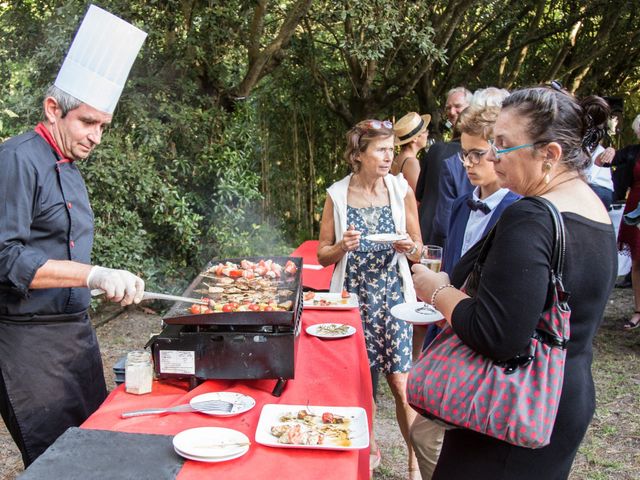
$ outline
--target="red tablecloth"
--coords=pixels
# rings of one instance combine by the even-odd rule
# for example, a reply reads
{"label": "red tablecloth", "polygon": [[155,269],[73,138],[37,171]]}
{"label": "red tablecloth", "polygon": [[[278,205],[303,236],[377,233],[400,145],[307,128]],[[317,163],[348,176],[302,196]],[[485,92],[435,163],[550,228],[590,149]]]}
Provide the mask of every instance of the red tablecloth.
{"label": "red tablecloth", "polygon": [[302,278],[303,286],[307,289],[312,289],[318,291],[325,291],[329,290],[331,278],[333,273],[334,266],[333,265],[319,269],[315,268],[320,266],[317,260],[317,250],[319,242],[316,240],[309,240],[301,244],[290,256],[303,257],[303,269]]}
{"label": "red tablecloth", "polygon": [[[302,328],[296,362],[295,379],[289,380],[280,398],[270,395],[276,380],[234,381],[208,381],[189,392],[184,385],[172,385],[154,382],[152,393],[140,396],[127,394],[122,386],[113,391],[99,409],[81,427],[138,433],[175,434],[185,429],[204,426],[216,426],[236,429],[246,434],[253,442],[249,452],[238,459],[219,463],[201,463],[187,460],[178,476],[179,480],[212,478],[235,479],[255,478],[344,480],[369,478],[368,465],[368,449],[340,451],[274,448],[254,443],[255,432],[262,407],[267,403],[330,406],[359,406],[366,409],[371,429],[372,394],[370,374],[359,313],[356,309],[337,311],[304,310],[302,317]],[[155,407],[166,407],[186,403],[196,395],[214,391],[234,391],[251,395],[257,402],[256,407],[242,415],[223,418],[197,413],[182,413],[163,415],[154,415],[124,419],[119,416],[124,411]],[[311,324],[336,321],[352,325],[357,329],[356,334],[346,339],[324,340],[306,334],[305,329]]]}

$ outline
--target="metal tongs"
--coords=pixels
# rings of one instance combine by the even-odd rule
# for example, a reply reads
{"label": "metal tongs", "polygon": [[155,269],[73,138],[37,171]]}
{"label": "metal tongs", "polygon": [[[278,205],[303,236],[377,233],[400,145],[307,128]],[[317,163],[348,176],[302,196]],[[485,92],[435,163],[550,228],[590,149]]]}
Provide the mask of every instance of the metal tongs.
{"label": "metal tongs", "polygon": [[[172,301],[198,304],[203,305],[209,305],[207,300],[185,297],[166,294],[145,291],[143,295],[143,300],[150,300],[155,299]],[[92,289],[91,292],[91,296],[93,297],[101,295],[105,293],[102,289]]]}

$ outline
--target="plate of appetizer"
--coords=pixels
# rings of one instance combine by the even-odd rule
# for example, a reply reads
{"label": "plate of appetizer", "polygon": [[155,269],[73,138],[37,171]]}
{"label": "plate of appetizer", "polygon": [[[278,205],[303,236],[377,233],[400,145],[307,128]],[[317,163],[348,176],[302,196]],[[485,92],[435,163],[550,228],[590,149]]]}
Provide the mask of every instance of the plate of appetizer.
{"label": "plate of appetizer", "polygon": [[362,237],[367,241],[375,243],[392,243],[398,241],[403,240],[408,238],[406,234],[381,233],[379,234],[373,234]]}
{"label": "plate of appetizer", "polygon": [[335,339],[348,337],[352,335],[356,332],[356,328],[350,325],[335,323],[323,323],[312,325],[306,328],[306,333],[313,336],[324,339]]}
{"label": "plate of appetizer", "polygon": [[182,431],[173,437],[173,442],[174,450],[180,455],[187,459],[205,462],[221,462],[237,458],[247,453],[251,443],[248,437],[244,434],[236,430],[226,428],[214,427],[199,427]]}
{"label": "plate of appetizer", "polygon": [[322,449],[331,450],[348,450],[363,449],[369,447],[369,436],[367,416],[366,411],[360,407],[313,406],[303,405],[265,404],[262,410],[256,431],[255,438],[256,442],[266,446],[284,448]]}
{"label": "plate of appetizer", "polygon": [[304,292],[303,297],[303,307],[306,309],[331,310],[340,310],[357,308],[359,307],[359,303],[357,295],[353,293],[348,293],[346,290],[341,293],[314,292],[312,291]]}
{"label": "plate of appetizer", "polygon": [[424,325],[434,323],[444,319],[443,315],[429,304],[425,302],[408,302],[396,305],[390,309],[391,314],[397,318],[416,325]]}

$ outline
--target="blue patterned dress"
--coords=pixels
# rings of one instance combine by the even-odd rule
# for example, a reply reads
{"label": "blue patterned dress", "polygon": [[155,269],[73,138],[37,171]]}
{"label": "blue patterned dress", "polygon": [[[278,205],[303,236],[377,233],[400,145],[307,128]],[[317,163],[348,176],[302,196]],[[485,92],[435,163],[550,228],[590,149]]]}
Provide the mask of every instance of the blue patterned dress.
{"label": "blue patterned dress", "polygon": [[376,244],[363,239],[366,235],[376,233],[396,233],[390,206],[359,208],[347,206],[347,224],[353,224],[362,234],[358,250],[349,252],[346,269],[345,288],[348,292],[357,294],[360,302],[360,311],[364,327],[365,340],[370,366],[385,374],[406,372],[411,368],[412,338],[412,326],[406,322],[391,316],[390,309],[395,305],[404,302],[401,280],[395,251],[390,244]]}

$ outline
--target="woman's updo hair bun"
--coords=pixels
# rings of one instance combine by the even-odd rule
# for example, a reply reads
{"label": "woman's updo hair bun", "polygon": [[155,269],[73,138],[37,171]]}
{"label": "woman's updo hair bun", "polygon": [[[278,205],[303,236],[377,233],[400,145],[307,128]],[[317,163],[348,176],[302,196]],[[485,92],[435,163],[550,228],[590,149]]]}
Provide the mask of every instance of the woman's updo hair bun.
{"label": "woman's updo hair bun", "polygon": [[352,171],[357,174],[360,169],[361,165],[358,154],[365,151],[370,143],[375,139],[392,137],[394,134],[393,129],[384,125],[384,123],[389,123],[372,119],[364,120],[358,123],[347,132],[346,137],[346,146],[344,154],[344,158],[350,166]]}
{"label": "woman's updo hair bun", "polygon": [[607,127],[607,121],[611,113],[610,107],[604,99],[598,96],[591,95],[583,98],[580,102],[586,116],[586,131],[583,140],[583,145],[589,153],[593,152],[598,145],[606,135]]}
{"label": "woman's updo hair bun", "polygon": [[514,109],[523,117],[527,119],[527,130],[533,143],[544,143],[557,142],[562,148],[562,157],[561,161],[568,169],[581,172],[587,169],[591,164],[590,154],[601,139],[596,132],[600,125],[606,125],[606,120],[608,116],[608,106],[602,98],[596,96],[586,97],[584,107],[568,92],[560,88],[556,81],[553,87],[536,87],[517,90],[504,100],[502,109]]}

